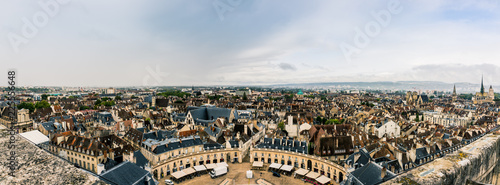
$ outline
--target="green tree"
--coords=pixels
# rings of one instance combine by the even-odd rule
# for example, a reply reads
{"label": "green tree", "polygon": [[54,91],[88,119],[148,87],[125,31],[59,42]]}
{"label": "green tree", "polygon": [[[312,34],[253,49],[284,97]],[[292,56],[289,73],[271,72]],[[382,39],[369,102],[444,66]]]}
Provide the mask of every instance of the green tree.
{"label": "green tree", "polygon": [[244,91],[243,96],[243,100],[248,100],[246,93]]}
{"label": "green tree", "polygon": [[419,113],[417,111],[415,121],[417,122],[421,121],[419,119]]}
{"label": "green tree", "polygon": [[90,107],[83,105],[82,106],[81,105],[79,109],[81,110],[85,110],[90,109]]}
{"label": "green tree", "polygon": [[35,109],[35,105],[33,103],[23,102],[18,105],[18,109],[24,109],[22,108],[27,109],[28,109],[31,114]]}
{"label": "green tree", "polygon": [[42,100],[42,101],[36,103],[35,106],[36,109],[45,108],[49,108],[50,106],[50,105],[46,100]]}
{"label": "green tree", "polygon": [[334,119],[329,119],[324,123],[327,125],[335,124],[334,123]]}
{"label": "green tree", "polygon": [[322,121],[322,119],[319,115],[316,119],[317,122],[321,123]]}
{"label": "green tree", "polygon": [[108,100],[110,101],[106,101],[101,104],[105,106],[107,107],[115,105],[115,102],[112,100]]}
{"label": "green tree", "polygon": [[100,106],[102,102],[101,99],[97,99],[94,105],[96,106]]}
{"label": "green tree", "polygon": [[42,94],[41,96],[42,100],[47,100],[48,96],[47,94]]}
{"label": "green tree", "polygon": [[115,100],[122,100],[121,96],[117,95],[116,97],[115,95]]}
{"label": "green tree", "polygon": [[285,129],[285,124],[282,120],[279,124],[278,122],[278,129],[279,127],[282,131],[283,130]]}

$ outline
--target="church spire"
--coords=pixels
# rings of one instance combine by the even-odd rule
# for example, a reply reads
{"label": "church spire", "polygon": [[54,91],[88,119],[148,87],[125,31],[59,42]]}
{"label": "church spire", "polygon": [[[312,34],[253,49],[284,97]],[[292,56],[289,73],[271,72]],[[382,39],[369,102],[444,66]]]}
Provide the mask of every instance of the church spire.
{"label": "church spire", "polygon": [[483,78],[484,78],[482,74],[481,85],[481,92],[480,90],[481,94],[484,94],[485,91],[483,83]]}
{"label": "church spire", "polygon": [[456,85],[454,84],[453,92],[453,96],[457,95],[456,94]]}

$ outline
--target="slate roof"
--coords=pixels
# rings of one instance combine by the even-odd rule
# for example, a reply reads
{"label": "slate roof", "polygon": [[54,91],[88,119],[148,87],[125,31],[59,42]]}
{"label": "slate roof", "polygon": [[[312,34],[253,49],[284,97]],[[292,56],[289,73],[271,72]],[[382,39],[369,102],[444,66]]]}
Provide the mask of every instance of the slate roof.
{"label": "slate roof", "polygon": [[[224,108],[220,108],[208,106],[204,106],[202,107],[188,107],[188,112],[190,112],[195,124],[201,125],[208,126],[209,123],[213,123],[218,119],[216,118],[223,117],[228,121],[232,111],[231,109]],[[235,114],[235,118],[237,116],[236,112]]]}
{"label": "slate roof", "polygon": [[46,130],[50,132],[54,132],[56,128],[54,126],[54,122],[52,121],[47,122],[41,123],[42,127]]}
{"label": "slate roof", "polygon": [[284,139],[276,138],[264,138],[264,142],[260,143],[255,147],[258,148],[263,148],[276,149],[289,151],[301,153],[308,153],[307,150],[307,143],[303,141],[298,141],[288,138],[282,138]]}
{"label": "slate roof", "polygon": [[210,126],[205,128],[204,131],[209,135],[213,137],[217,137],[221,131],[221,129],[213,125]]}
{"label": "slate roof", "polygon": [[[346,162],[349,162],[349,165],[353,167],[359,167],[364,166],[370,162],[371,161],[373,161],[373,159],[370,155],[366,150],[367,149],[362,149],[357,152],[349,156],[346,160]],[[354,161],[355,157],[355,155],[360,155],[357,161]],[[354,165],[357,163],[358,166]]]}
{"label": "slate roof", "polygon": [[422,159],[429,156],[429,154],[426,149],[427,148],[417,148],[416,151],[416,160],[419,161],[417,160]]}
{"label": "slate roof", "polygon": [[382,180],[381,175],[382,169],[383,167],[373,162],[369,162],[368,164],[352,172],[351,171],[351,176],[355,178],[365,185],[371,185],[378,184],[392,178],[396,176],[395,174],[388,170],[386,175]]}
{"label": "slate roof", "polygon": [[99,113],[95,113],[94,118],[96,121],[101,123],[109,125],[110,124],[113,122],[114,122],[114,120],[111,114],[112,113],[106,112],[97,112]]}
{"label": "slate roof", "polygon": [[147,140],[143,142],[143,144],[148,146],[157,145],[157,146],[152,152],[156,154],[159,154],[173,150],[175,150],[181,148],[189,147],[197,145],[203,145],[203,143],[200,138],[199,136],[191,136],[189,137],[180,139],[180,140],[175,138],[167,139],[163,141],[159,141],[151,139],[147,139]]}
{"label": "slate roof", "polygon": [[140,167],[144,169],[148,162],[148,161],[145,157],[140,151],[140,150],[134,152],[134,156],[136,161],[135,161],[136,163],[135,164]]}
{"label": "slate roof", "polygon": [[217,143],[205,143],[203,146],[204,150],[209,150],[218,149],[222,149],[223,147],[221,144]]}
{"label": "slate roof", "polygon": [[[108,171],[107,171],[102,174],[101,175],[104,180],[113,182],[113,183],[121,185],[152,185],[152,184],[156,185],[159,183],[154,181],[151,174],[147,171],[134,164],[127,161],[125,161],[113,168]],[[146,181],[148,178],[150,181]]]}

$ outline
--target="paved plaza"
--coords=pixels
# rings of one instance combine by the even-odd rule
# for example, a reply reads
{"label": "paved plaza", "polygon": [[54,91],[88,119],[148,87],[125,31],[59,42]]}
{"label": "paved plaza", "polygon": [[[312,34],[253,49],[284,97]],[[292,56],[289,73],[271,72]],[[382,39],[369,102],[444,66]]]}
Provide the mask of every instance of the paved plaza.
{"label": "paved plaza", "polygon": [[[237,185],[266,184],[266,182],[275,185],[291,185],[304,184],[304,185],[311,184],[298,179],[293,178],[293,176],[289,176],[281,175],[281,177],[276,177],[272,175],[272,173],[265,170],[261,171],[256,170],[252,170],[254,176],[251,180],[246,178],[246,173],[251,167],[251,163],[237,163],[235,164],[229,163],[229,169],[227,174],[218,178],[212,179],[209,174],[205,174],[195,178],[185,180],[178,184],[207,185],[216,185],[220,184],[231,185]],[[164,180],[170,178],[170,176],[160,179],[160,185],[165,185]]]}

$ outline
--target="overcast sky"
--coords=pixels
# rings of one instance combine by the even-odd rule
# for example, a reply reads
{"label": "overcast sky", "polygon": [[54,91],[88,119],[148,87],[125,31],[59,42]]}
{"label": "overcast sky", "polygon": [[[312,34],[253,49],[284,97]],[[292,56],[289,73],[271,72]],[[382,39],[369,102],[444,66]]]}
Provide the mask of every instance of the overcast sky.
{"label": "overcast sky", "polygon": [[[442,0],[424,1],[397,1],[383,0],[377,1],[355,0],[345,1],[283,0],[279,1],[259,0],[152,0],[148,1],[88,0],[82,1],[28,0],[0,1],[0,60],[4,68],[18,70],[18,85],[77,86],[193,85],[249,85],[318,82],[401,81],[430,81],[479,83],[483,73],[487,84],[500,85],[500,9],[497,1]],[[1,78],[1,83],[6,84],[5,78]]]}

